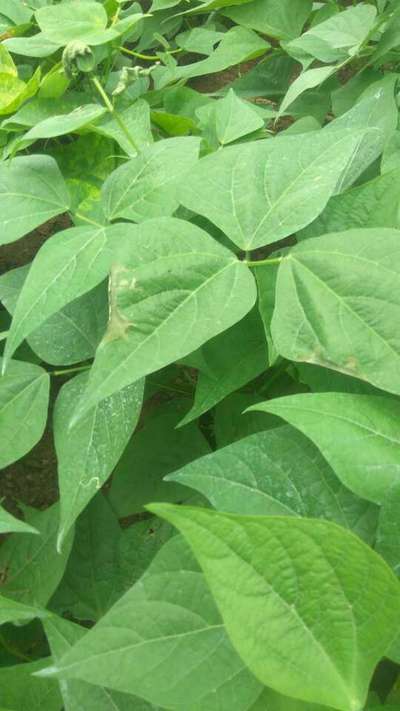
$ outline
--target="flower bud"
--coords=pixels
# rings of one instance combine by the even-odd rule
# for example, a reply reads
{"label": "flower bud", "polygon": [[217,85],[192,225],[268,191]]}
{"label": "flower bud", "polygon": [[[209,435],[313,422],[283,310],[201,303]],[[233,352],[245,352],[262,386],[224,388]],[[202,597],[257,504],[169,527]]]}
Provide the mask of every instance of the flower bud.
{"label": "flower bud", "polygon": [[95,58],[90,46],[79,40],[75,40],[68,43],[64,50],[62,57],[63,65],[66,75],[70,78],[76,77],[80,72],[89,73],[95,68]]}

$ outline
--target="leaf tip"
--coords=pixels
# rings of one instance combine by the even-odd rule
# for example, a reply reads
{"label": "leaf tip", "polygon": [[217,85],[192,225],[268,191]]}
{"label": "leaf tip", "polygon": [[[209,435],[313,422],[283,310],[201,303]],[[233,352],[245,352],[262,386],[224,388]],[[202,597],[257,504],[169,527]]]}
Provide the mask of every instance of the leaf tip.
{"label": "leaf tip", "polygon": [[33,673],[32,676],[44,678],[54,676],[60,672],[59,668],[53,665],[45,668]]}

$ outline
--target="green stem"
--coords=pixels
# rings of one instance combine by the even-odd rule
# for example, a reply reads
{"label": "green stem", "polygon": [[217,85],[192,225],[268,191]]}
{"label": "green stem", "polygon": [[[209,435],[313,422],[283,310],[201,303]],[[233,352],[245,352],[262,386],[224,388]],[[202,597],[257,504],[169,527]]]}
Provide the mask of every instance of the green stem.
{"label": "green stem", "polygon": [[245,260],[245,264],[246,263],[248,267],[253,268],[263,266],[267,266],[281,263],[283,261],[284,257],[279,257],[275,258],[256,261],[251,261]]}
{"label": "green stem", "polygon": [[[137,51],[131,50],[121,46],[119,50],[129,55],[144,61],[158,61],[158,55],[148,55],[136,52]],[[179,49],[166,51],[166,53],[171,55],[179,53],[184,50],[180,47]]]}
{"label": "green stem", "polygon": [[116,110],[103,88],[100,82],[97,77],[92,77],[92,81],[97,90],[102,98],[105,105],[109,112],[115,119],[124,134],[136,152],[138,152],[138,148],[135,141],[126,125],[119,114]]}
{"label": "green stem", "polygon": [[61,376],[66,375],[72,373],[84,371],[90,369],[91,365],[87,365],[83,366],[79,366],[61,370],[51,371],[50,374],[52,376]]}
{"label": "green stem", "polygon": [[4,332],[0,332],[0,341],[5,340],[8,336],[9,335],[9,331],[2,331]]}

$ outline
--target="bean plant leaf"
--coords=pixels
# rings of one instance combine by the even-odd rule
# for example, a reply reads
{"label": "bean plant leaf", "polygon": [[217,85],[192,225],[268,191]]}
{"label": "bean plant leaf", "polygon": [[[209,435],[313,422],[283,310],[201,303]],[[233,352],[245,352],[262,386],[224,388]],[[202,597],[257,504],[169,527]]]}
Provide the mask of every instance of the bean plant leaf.
{"label": "bean plant leaf", "polygon": [[105,8],[99,3],[88,0],[83,3],[78,3],[68,0],[58,7],[46,5],[38,10],[35,15],[38,24],[46,39],[56,44],[65,45],[72,41],[79,40],[91,45],[102,44],[116,37],[117,33],[112,28],[106,29],[108,19]]}
{"label": "bean plant leaf", "polygon": [[400,406],[397,399],[381,396],[331,392],[294,395],[257,404],[256,408],[279,416],[300,430],[316,444],[337,475],[347,487],[363,498],[381,504],[391,486],[400,481],[400,440],[397,424],[400,412]]}
{"label": "bean plant leaf", "polygon": [[217,510],[246,515],[289,515],[313,518],[324,518],[356,532],[370,543],[374,541],[377,522],[378,509],[354,495],[340,483],[316,447],[295,429],[285,426],[254,434],[186,465],[182,469],[167,476],[166,481],[174,481],[193,488],[205,495]]}
{"label": "bean plant leaf", "polygon": [[105,227],[74,227],[58,233],[46,241],[37,253],[21,291],[16,305],[4,355],[5,359],[10,356],[22,341],[46,321],[70,302],[86,293],[106,278],[113,261],[118,259],[126,243],[124,228],[120,225]]}
{"label": "bean plant leaf", "polygon": [[272,338],[279,353],[290,360],[314,363],[367,381],[378,388],[400,394],[400,343],[393,325],[400,317],[400,302],[397,297],[400,283],[400,232],[396,230],[371,228],[324,235],[304,242],[294,247],[281,263],[278,273],[276,291],[276,304],[272,322]]}
{"label": "bean plant leaf", "polygon": [[58,687],[52,681],[45,678],[40,678],[36,675],[45,668],[52,659],[46,658],[35,661],[26,663],[21,663],[11,667],[4,667],[0,668],[1,705],[5,709],[23,711],[42,711],[44,708],[47,711],[60,711],[62,700]]}
{"label": "bean plant leaf", "polygon": [[24,521],[11,515],[7,510],[0,506],[0,534],[9,533],[39,533],[36,529]]}
{"label": "bean plant leaf", "polygon": [[76,416],[81,416],[97,402],[148,374],[184,357],[244,317],[256,302],[256,289],[254,279],[247,266],[198,227],[174,218],[150,220],[138,226],[124,226],[124,234],[130,236],[135,251],[121,266],[114,264],[110,282],[111,308],[107,333],[98,348],[86,391]]}
{"label": "bean plant leaf", "polygon": [[400,574],[400,519],[399,515],[400,509],[400,484],[397,482],[387,490],[385,497],[382,499],[382,505],[380,510],[379,521],[376,540],[376,550],[387,562],[398,577]]}
{"label": "bean plant leaf", "polygon": [[42,618],[51,614],[47,611],[43,609],[21,603],[9,598],[0,595],[0,625],[7,623],[14,623],[29,622],[37,617]]}
{"label": "bean plant leaf", "polygon": [[261,320],[257,310],[253,310],[242,320],[220,335],[205,344],[200,351],[201,357],[201,363],[197,383],[194,404],[181,422],[181,426],[201,416],[234,391],[242,387],[266,370],[268,362],[268,351],[264,332]]}
{"label": "bean plant leaf", "polygon": [[184,206],[204,216],[216,225],[238,246],[247,251],[272,243],[289,235],[313,221],[324,208],[335,189],[345,164],[351,157],[359,140],[360,132],[347,130],[335,132],[323,130],[303,135],[280,137],[267,141],[249,143],[230,147],[201,159],[181,184],[178,197]]}
{"label": "bean plant leaf", "polygon": [[310,15],[312,7],[312,0],[254,0],[248,4],[238,4],[238,6],[230,6],[222,13],[232,20],[242,26],[249,28],[280,40],[284,40],[291,39],[299,35],[304,24]]}
{"label": "bean plant leaf", "polygon": [[[49,397],[50,379],[45,370],[39,366],[25,362],[14,360],[9,363],[7,373],[0,377],[0,438],[1,442],[0,455],[0,468],[4,468],[28,453],[40,439],[44,431],[47,419]],[[1,364],[4,360],[0,358]]]}
{"label": "bean plant leaf", "polygon": [[72,544],[73,536],[69,536],[65,543],[62,554],[57,553],[55,544],[57,532],[59,511],[57,503],[44,511],[35,511],[29,518],[29,523],[38,530],[40,535],[36,536],[12,536],[5,541],[0,550],[1,594],[25,605],[45,607],[62,578]]}
{"label": "bean plant leaf", "polygon": [[106,109],[98,104],[88,104],[76,108],[71,113],[65,114],[55,115],[37,123],[24,135],[22,141],[35,141],[39,139],[43,139],[55,137],[75,132],[99,118],[106,112]]}
{"label": "bean plant leaf", "polygon": [[143,399],[144,381],[138,381],[101,402],[73,427],[69,427],[71,417],[85,389],[88,377],[87,373],[82,373],[64,385],[60,392],[55,406],[53,427],[58,464],[58,479],[60,491],[60,523],[57,546],[60,551],[65,537],[78,516],[106,481],[120,458],[138,422]]}
{"label": "bean plant leaf", "polygon": [[105,215],[110,221],[119,218],[140,222],[146,219],[172,215],[178,207],[177,193],[177,183],[195,164],[198,158],[200,140],[195,137],[178,137],[158,142],[146,148],[137,156],[114,171],[105,182],[102,191],[102,196]]}
{"label": "bean plant leaf", "polygon": [[54,159],[48,156],[31,155],[24,157],[19,157],[0,165],[0,244],[5,244],[18,239],[48,220],[68,210],[69,206],[69,195],[62,176]]}
{"label": "bean plant leaf", "polygon": [[399,629],[400,599],[400,585],[388,566],[379,556],[356,537],[331,522],[287,517],[246,517],[213,512],[208,510],[157,504],[148,508],[178,527],[188,540],[203,570],[233,644],[247,665],[262,682],[279,692],[312,703],[326,704],[342,711],[359,711],[365,702],[371,677],[378,661],[385,653]]}
{"label": "bean plant leaf", "polygon": [[95,626],[48,670],[48,674],[63,679],[79,679],[130,694],[135,694],[156,705],[200,711],[216,710],[214,704],[215,695],[225,686],[228,699],[236,698],[228,694],[232,684],[237,697],[237,709],[245,709],[260,693],[261,685],[245,668],[228,639],[212,596],[202,574],[182,538],[175,536],[162,549],[139,582],[131,588]]}

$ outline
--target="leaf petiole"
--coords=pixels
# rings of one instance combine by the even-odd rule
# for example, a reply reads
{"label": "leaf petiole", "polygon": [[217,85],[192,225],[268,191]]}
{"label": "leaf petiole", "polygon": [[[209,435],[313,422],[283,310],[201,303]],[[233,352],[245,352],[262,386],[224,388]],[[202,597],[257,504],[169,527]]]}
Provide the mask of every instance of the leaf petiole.
{"label": "leaf petiole", "polygon": [[251,268],[253,268],[263,266],[267,266],[281,263],[284,259],[284,257],[277,257],[279,258],[275,258],[262,260],[257,261],[245,260],[246,265]]}
{"label": "leaf petiole", "polygon": [[111,115],[113,116],[128,140],[136,152],[138,152],[138,148],[135,141],[125,123],[111,102],[99,80],[97,77],[93,76],[91,80],[93,84],[102,98],[105,105]]}

